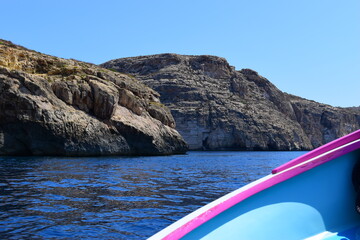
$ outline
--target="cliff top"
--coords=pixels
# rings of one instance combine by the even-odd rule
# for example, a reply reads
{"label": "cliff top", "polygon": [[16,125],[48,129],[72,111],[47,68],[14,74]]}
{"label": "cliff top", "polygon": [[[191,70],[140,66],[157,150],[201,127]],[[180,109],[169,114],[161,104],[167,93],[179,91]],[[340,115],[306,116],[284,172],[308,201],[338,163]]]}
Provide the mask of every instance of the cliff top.
{"label": "cliff top", "polygon": [[64,81],[73,81],[71,80],[79,81],[89,79],[90,75],[107,81],[121,81],[124,88],[131,90],[138,96],[153,95],[158,97],[159,94],[139,81],[131,75],[120,73],[114,70],[110,70],[102,68],[94,64],[71,59],[65,59],[37,52],[15,44],[9,41],[0,39],[0,66],[4,67],[10,70],[16,70],[32,74],[39,75],[46,78],[48,82],[53,82],[56,80],[61,79]]}

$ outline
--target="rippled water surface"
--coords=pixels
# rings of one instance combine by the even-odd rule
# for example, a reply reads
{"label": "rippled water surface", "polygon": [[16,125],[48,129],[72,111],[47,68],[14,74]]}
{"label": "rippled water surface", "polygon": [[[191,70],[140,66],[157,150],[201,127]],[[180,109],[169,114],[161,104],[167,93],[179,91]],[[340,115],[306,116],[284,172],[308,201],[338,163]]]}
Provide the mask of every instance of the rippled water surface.
{"label": "rippled water surface", "polygon": [[191,152],[186,155],[159,157],[138,157],[134,158],[124,157],[96,158],[15,157],[0,157],[0,239],[145,239],[175,221],[196,209],[229,192],[270,173],[271,169],[302,154],[304,152]]}

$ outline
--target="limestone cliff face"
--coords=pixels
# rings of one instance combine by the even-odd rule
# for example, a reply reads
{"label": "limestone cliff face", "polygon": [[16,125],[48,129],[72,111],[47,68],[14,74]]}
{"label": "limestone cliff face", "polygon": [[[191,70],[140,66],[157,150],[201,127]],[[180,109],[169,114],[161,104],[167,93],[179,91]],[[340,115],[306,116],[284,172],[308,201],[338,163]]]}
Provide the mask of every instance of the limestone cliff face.
{"label": "limestone cliff face", "polygon": [[213,56],[187,56],[172,54],[157,55],[118,59],[103,63],[103,67],[132,75],[161,94],[161,101],[170,108],[175,119],[177,128],[192,149],[223,150],[230,149],[257,150],[304,150],[311,149],[360,128],[360,110],[337,108],[292,96],[282,92],[266,79],[253,70],[247,69],[237,71],[222,58]]}
{"label": "limestone cliff face", "polygon": [[318,103],[292,95],[288,95],[296,115],[296,119],[301,125],[304,130],[309,137],[313,146],[318,146],[331,141],[339,137],[343,136],[360,128],[360,108],[340,108]]}
{"label": "limestone cliff face", "polygon": [[169,110],[159,102],[159,94],[143,84],[133,77],[101,68],[95,65],[78,61],[58,58],[46,55],[15,45],[8,41],[0,40],[0,155],[63,155],[74,156],[97,155],[159,155],[179,153],[183,153],[187,150],[187,146],[183,139],[175,129],[175,122]]}

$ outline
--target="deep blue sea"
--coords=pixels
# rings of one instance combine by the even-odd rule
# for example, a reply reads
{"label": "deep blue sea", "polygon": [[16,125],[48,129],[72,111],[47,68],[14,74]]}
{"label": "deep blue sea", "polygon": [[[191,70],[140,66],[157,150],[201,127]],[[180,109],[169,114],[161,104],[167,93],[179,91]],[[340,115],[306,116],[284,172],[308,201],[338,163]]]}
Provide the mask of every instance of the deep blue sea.
{"label": "deep blue sea", "polygon": [[54,157],[0,157],[0,239],[145,239],[177,220],[200,207],[246,184],[270,173],[272,169],[304,153],[305,152],[190,152],[186,155],[155,157],[118,157],[76,158]]}

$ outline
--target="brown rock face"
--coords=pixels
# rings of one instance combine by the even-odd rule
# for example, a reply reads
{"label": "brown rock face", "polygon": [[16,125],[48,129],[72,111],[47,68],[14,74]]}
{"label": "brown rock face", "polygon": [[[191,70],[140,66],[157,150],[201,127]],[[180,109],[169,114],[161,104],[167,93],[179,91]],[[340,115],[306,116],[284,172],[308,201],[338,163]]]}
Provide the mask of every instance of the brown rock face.
{"label": "brown rock face", "polygon": [[170,108],[176,122],[176,127],[192,149],[225,150],[308,150],[330,141],[360,128],[360,109],[337,108],[292,96],[282,92],[266,79],[253,70],[247,69],[236,71],[225,59],[213,56],[187,56],[172,54],[157,55],[118,59],[107,62],[100,66],[133,75],[147,85],[161,94],[161,101]]}
{"label": "brown rock face", "polygon": [[[62,155],[75,156],[98,155],[161,155],[187,152],[187,146],[183,139],[175,129],[170,111],[160,103],[159,94],[130,76],[104,69],[92,64],[71,60],[57,58],[32,51],[3,40],[0,40],[0,155]],[[154,115],[153,102],[158,102],[158,111]]]}

